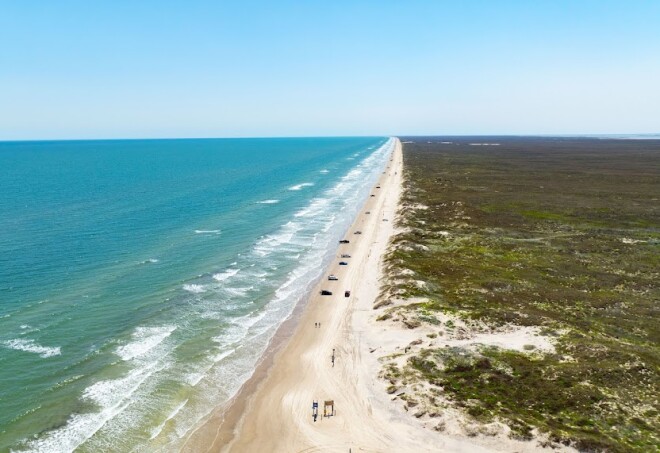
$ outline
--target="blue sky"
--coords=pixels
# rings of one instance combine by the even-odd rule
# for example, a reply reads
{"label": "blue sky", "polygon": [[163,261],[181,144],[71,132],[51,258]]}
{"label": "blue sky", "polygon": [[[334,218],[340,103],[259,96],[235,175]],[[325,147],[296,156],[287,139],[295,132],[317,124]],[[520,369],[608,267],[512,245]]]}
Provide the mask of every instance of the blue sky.
{"label": "blue sky", "polygon": [[660,1],[413,1],[148,1],[0,1],[0,139],[283,136],[455,134],[555,134],[660,132]]}

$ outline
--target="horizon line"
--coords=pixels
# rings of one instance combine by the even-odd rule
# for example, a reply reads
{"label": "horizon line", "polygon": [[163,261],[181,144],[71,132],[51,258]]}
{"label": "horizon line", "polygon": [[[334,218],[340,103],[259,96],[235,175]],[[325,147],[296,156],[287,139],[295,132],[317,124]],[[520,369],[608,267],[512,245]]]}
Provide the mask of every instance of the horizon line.
{"label": "horizon line", "polygon": [[503,138],[524,137],[584,138],[613,138],[626,139],[624,138],[651,136],[651,139],[660,139],[660,132],[647,132],[643,133],[570,133],[548,134],[541,133],[521,134],[418,134],[352,135],[302,135],[296,136],[292,135],[272,136],[238,136],[234,137],[228,136],[224,137],[220,136],[162,137],[128,137],[106,138],[41,138],[31,139],[27,138],[15,139],[0,139],[0,143],[45,142],[99,141],[127,141],[170,140],[229,140],[262,139],[266,140],[271,139],[307,139],[330,138],[350,138],[405,137],[409,138],[418,137],[499,137]]}

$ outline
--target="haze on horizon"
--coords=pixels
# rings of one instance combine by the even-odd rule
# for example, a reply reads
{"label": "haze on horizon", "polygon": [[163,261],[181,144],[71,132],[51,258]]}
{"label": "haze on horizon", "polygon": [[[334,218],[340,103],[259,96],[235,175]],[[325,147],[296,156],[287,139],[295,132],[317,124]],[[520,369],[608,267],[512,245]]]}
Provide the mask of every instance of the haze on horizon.
{"label": "haze on horizon", "polygon": [[588,1],[525,2],[521,1],[299,2],[247,1],[235,2],[127,2],[3,2],[0,17],[0,140],[102,138],[380,135],[545,134],[623,134],[660,132],[660,2]]}

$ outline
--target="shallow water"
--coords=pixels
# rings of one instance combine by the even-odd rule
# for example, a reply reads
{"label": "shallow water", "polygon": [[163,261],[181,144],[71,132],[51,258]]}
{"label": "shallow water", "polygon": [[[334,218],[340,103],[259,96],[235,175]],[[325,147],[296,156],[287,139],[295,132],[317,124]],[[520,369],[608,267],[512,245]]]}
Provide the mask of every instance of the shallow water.
{"label": "shallow water", "polygon": [[253,139],[96,141],[0,143],[0,422],[0,449],[46,451],[151,450],[173,444],[214,407],[232,396],[249,375],[278,325],[284,320],[318,277],[385,164],[392,142],[386,138],[335,138],[327,139]]}

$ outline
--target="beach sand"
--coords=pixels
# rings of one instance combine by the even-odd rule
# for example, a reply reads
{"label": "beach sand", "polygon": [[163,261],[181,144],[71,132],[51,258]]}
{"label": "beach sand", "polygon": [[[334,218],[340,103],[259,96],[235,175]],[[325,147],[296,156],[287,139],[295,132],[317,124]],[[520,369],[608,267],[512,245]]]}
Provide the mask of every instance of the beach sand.
{"label": "beach sand", "polygon": [[[321,280],[297,316],[282,326],[264,360],[228,408],[220,408],[193,433],[184,446],[183,451],[282,452],[334,452],[383,451],[413,452],[436,451],[465,452],[500,451],[521,451],[519,443],[500,438],[497,446],[466,437],[450,436],[425,427],[395,405],[385,390],[386,383],[377,377],[382,365],[378,361],[379,345],[388,350],[386,327],[375,321],[373,306],[379,292],[380,266],[382,257],[394,232],[394,222],[402,187],[402,158],[401,143],[397,140],[391,159],[372,192],[346,236],[350,243],[338,246],[337,256],[325,273],[337,275],[338,281]],[[322,418],[325,400],[334,400],[335,415]],[[347,267],[338,265],[341,254],[350,254]],[[312,401],[318,401],[318,420],[313,420]],[[332,290],[333,296],[320,296],[320,289]],[[344,290],[351,290],[351,297],[344,297]]]}

